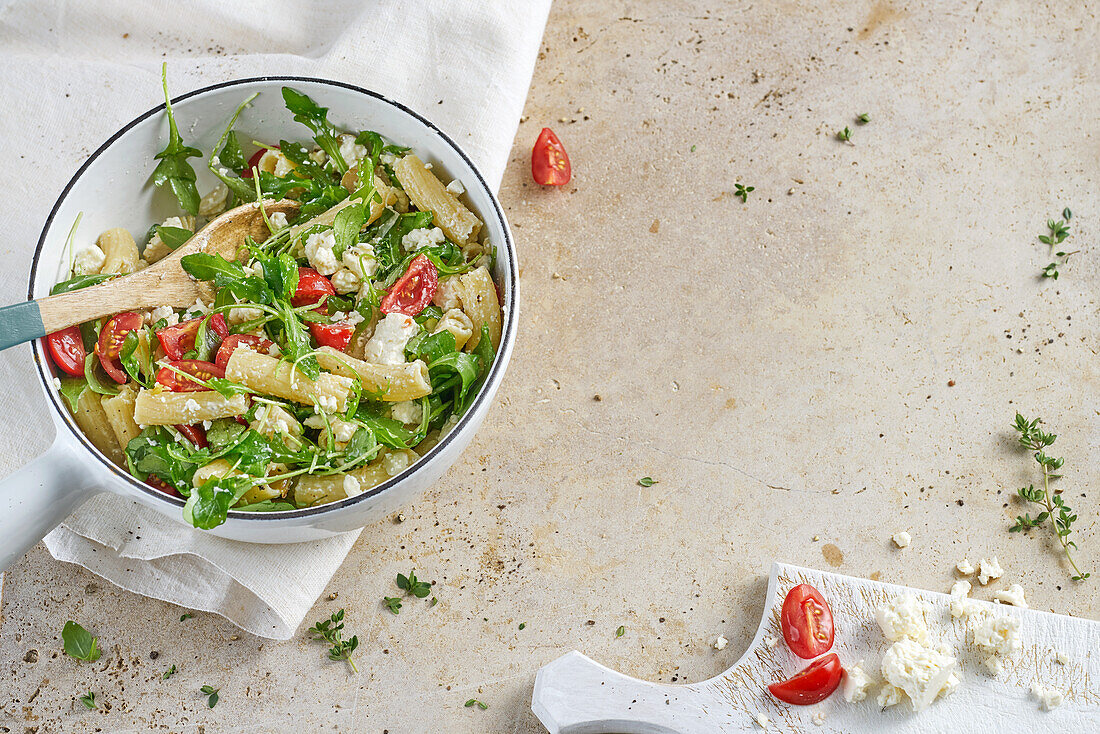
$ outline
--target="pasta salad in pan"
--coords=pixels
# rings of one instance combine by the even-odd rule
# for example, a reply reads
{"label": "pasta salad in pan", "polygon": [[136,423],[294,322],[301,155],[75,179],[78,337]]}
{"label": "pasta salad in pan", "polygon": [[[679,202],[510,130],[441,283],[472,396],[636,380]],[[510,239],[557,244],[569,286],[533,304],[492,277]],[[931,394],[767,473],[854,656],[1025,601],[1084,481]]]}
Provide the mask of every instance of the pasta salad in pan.
{"label": "pasta salad in pan", "polygon": [[168,103],[170,138],[153,175],[153,182],[173,192],[183,211],[149,229],[143,249],[128,230],[111,228],[72,257],[72,272],[51,293],[71,291],[139,270],[175,251],[206,221],[241,203],[290,198],[300,203],[296,216],[263,212],[269,235],[261,241],[247,237],[234,260],[203,252],[182,256],[181,267],[211,295],[188,308],[157,307],[148,312],[126,312],[49,335],[46,346],[58,369],[58,387],[79,427],[101,451],[137,478],[170,495],[186,498],[183,515],[194,527],[210,529],[224,522],[230,509],[259,512],[303,509],[352,497],[400,473],[448,432],[471,404],[486,377],[501,337],[501,306],[490,272],[495,252],[481,232],[482,222],[460,199],[465,190],[457,180],[446,185],[413,152],[370,131],[341,132],[328,121],[328,110],[294,88],[281,88],[287,110],[313,133],[311,142],[242,140],[233,126],[252,97],[240,106],[206,163],[220,183],[201,197],[188,158],[203,155],[182,142]]}

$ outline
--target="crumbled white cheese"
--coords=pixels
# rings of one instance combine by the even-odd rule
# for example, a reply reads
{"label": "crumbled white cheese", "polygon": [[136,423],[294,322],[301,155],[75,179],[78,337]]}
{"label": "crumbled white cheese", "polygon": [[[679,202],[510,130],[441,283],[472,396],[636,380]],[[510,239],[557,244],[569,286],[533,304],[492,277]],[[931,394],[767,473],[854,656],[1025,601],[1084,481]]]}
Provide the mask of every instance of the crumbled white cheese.
{"label": "crumbled white cheese", "polygon": [[1061,651],[1056,651],[1055,658],[1056,662],[1062,665],[1066,665],[1069,661],[1069,657],[1066,653]]}
{"label": "crumbled white cheese", "polygon": [[391,406],[391,415],[393,419],[401,421],[404,424],[419,424],[422,419],[422,415],[423,411],[419,402],[409,400],[395,403]]}
{"label": "crumbled white cheese", "polygon": [[1032,682],[1031,692],[1039,701],[1043,710],[1049,711],[1061,705],[1064,700],[1064,694],[1057,689],[1044,687],[1038,680]]}
{"label": "crumbled white cheese", "polygon": [[210,429],[212,425],[212,421],[210,420],[205,420],[201,422],[205,431]]}
{"label": "crumbled white cheese", "polygon": [[333,249],[335,242],[333,230],[329,229],[323,232],[309,235],[306,240],[305,253],[310,264],[318,273],[328,276],[336,273],[339,268]]}
{"label": "crumbled white cheese", "polygon": [[361,279],[356,273],[351,270],[346,268],[342,268],[334,273],[331,278],[331,282],[335,291],[341,295],[358,291],[361,284]]}
{"label": "crumbled white cheese", "polygon": [[765,643],[768,649],[774,649],[778,643],[778,638],[773,636],[765,638]]}
{"label": "crumbled white cheese", "polygon": [[965,558],[956,564],[956,568],[959,573],[965,576],[971,575],[975,572],[975,568],[967,558]]}
{"label": "crumbled white cheese", "polygon": [[239,324],[248,321],[261,318],[264,312],[259,308],[247,307],[236,307],[230,309],[228,313],[228,319],[231,324]]}
{"label": "crumbled white cheese", "polygon": [[845,669],[841,685],[841,689],[844,700],[850,703],[858,702],[865,699],[874,685],[874,681],[862,668],[863,660]]}
{"label": "crumbled white cheese", "polygon": [[401,245],[404,250],[409,252],[418,250],[424,247],[443,243],[446,238],[441,229],[437,227],[425,228],[415,229],[402,236]]}
{"label": "crumbled white cheese", "polygon": [[342,486],[346,497],[352,497],[362,493],[362,491],[359,480],[353,474],[347,474],[344,478]]}
{"label": "crumbled white cheese", "polygon": [[[178,316],[170,306],[157,306],[150,313],[149,319],[151,324],[154,324],[164,318],[170,326],[178,322]],[[173,315],[176,318],[173,320]]]}
{"label": "crumbled white cheese", "polygon": [[902,690],[911,700],[915,711],[921,711],[933,702],[940,695],[948,695],[957,688],[959,681],[956,671],[958,662],[945,645],[933,648],[911,639],[901,639],[891,645],[884,655],[881,665],[881,673],[889,684]]}
{"label": "crumbled white cheese", "polygon": [[364,347],[364,357],[366,361],[378,364],[396,365],[405,363],[404,349],[409,340],[418,332],[419,326],[412,317],[399,313],[394,312],[387,314],[376,326],[375,331]]}
{"label": "crumbled white cheese", "polygon": [[342,134],[339,138],[339,150],[342,157],[349,167],[355,166],[360,159],[367,155],[369,151],[366,147],[355,142],[355,136],[348,134]]}
{"label": "crumbled white cheese", "polygon": [[383,458],[382,463],[382,467],[385,473],[389,476],[394,476],[405,470],[409,464],[409,458],[407,454],[403,452],[392,452],[386,454]]}
{"label": "crumbled white cheese", "polygon": [[445,311],[462,307],[458,277],[440,278],[437,290],[433,297],[433,303]]}
{"label": "crumbled white cheese", "polygon": [[912,538],[910,534],[904,530],[893,535],[892,539],[895,545],[899,548],[904,548],[910,545]]}
{"label": "crumbled white cheese", "polygon": [[211,308],[205,304],[200,298],[196,298],[196,302],[191,306],[188,309],[189,312],[196,312],[203,315],[208,314]]}
{"label": "crumbled white cheese", "polygon": [[1007,589],[994,592],[994,598],[996,601],[1027,609],[1028,605],[1025,599],[1024,589],[1018,584],[1013,584]]}
{"label": "crumbled white cheese", "polygon": [[228,197],[228,187],[223,183],[219,181],[212,190],[202,197],[199,204],[199,214],[204,217],[211,217],[223,211]]}
{"label": "crumbled white cheese", "polygon": [[770,723],[770,719],[762,712],[756,712],[754,716],[754,722],[762,729],[766,729]]}
{"label": "crumbled white cheese", "polygon": [[60,390],[61,388],[61,383],[59,378],[55,376],[52,380],[53,385],[55,389]]}
{"label": "crumbled white cheese", "polygon": [[290,427],[287,421],[283,418],[279,418],[273,422],[272,427],[276,433],[283,435],[288,435],[290,432]]}
{"label": "crumbled white cheese", "polygon": [[728,644],[728,640],[722,635],[718,635],[718,636],[713,644],[714,649],[719,650],[725,649]]}
{"label": "crumbled white cheese", "polygon": [[885,637],[891,641],[896,641],[906,638],[912,639],[923,644],[927,642],[929,635],[925,620],[928,604],[911,595],[907,595],[892,599],[877,609],[875,615],[878,623]]}
{"label": "crumbled white cheese", "polygon": [[337,408],[337,401],[334,396],[320,395],[318,398],[318,404],[320,405],[321,409],[327,412],[335,412]]}
{"label": "crumbled white cheese", "polygon": [[[345,443],[350,441],[359,427],[356,423],[344,420],[338,416],[331,414],[328,418],[328,425],[332,431],[334,440],[339,443]],[[304,424],[308,427],[323,430],[326,428],[325,418],[320,415],[315,413],[304,420]]]}
{"label": "crumbled white cheese", "polygon": [[102,249],[94,244],[90,244],[76,253],[73,266],[73,271],[75,275],[82,275],[98,273],[105,262],[106,256]]}
{"label": "crumbled white cheese", "polygon": [[825,712],[819,710],[814,713],[812,717],[812,721],[815,725],[819,726],[823,726],[826,718]]}
{"label": "crumbled white cheese", "polygon": [[446,190],[455,196],[460,196],[466,192],[465,188],[459,179],[454,179],[446,186]]}
{"label": "crumbled white cheese", "polygon": [[953,585],[950,594],[951,598],[950,605],[950,611],[953,618],[967,617],[978,612],[981,608],[979,604],[967,598],[970,592],[972,587],[969,581],[963,580],[958,580]]}
{"label": "crumbled white cheese", "polygon": [[378,265],[372,244],[366,243],[359,243],[345,249],[341,259],[343,266],[360,278],[373,276],[377,272]]}
{"label": "crumbled white cheese", "polygon": [[270,223],[275,230],[278,231],[287,227],[288,223],[286,216],[283,212],[279,211],[280,212],[275,212],[269,216]]}
{"label": "crumbled white cheese", "polygon": [[905,692],[901,689],[891,684],[885,684],[880,690],[877,696],[876,703],[879,708],[884,709],[900,703]]}
{"label": "crumbled white cheese", "polygon": [[242,266],[242,269],[246,275],[250,275],[262,278],[264,277],[262,266],[257,260],[253,260],[249,263]]}
{"label": "crumbled white cheese", "polygon": [[988,619],[974,630],[973,637],[974,645],[988,655],[984,663],[988,670],[995,675],[1000,673],[1002,665],[1002,658],[1009,656],[1019,651],[1022,647],[1022,642],[1019,635],[1020,621],[1014,617],[1005,616]]}
{"label": "crumbled white cheese", "polygon": [[354,327],[365,320],[361,313],[357,311],[350,311],[342,321],[345,323]]}
{"label": "crumbled white cheese", "polygon": [[990,581],[1001,577],[1004,573],[995,556],[989,559],[982,558],[979,562],[978,580],[984,586]]}
{"label": "crumbled white cheese", "polygon": [[398,158],[395,154],[387,152],[382,152],[379,157],[380,162],[383,164],[391,167],[397,162]]}
{"label": "crumbled white cheese", "polygon": [[309,158],[319,165],[324,165],[328,159],[327,154],[321,148],[317,148],[309,152]]}
{"label": "crumbled white cheese", "polygon": [[[265,159],[269,155],[275,156],[275,164],[273,173],[276,177],[283,178],[295,168],[295,165],[284,155],[281,152],[269,149],[264,155]],[[263,170],[263,161],[261,160],[260,168]]]}
{"label": "crumbled white cheese", "polygon": [[188,413],[194,413],[200,410],[200,404],[192,398],[189,398],[184,405],[184,411]]}

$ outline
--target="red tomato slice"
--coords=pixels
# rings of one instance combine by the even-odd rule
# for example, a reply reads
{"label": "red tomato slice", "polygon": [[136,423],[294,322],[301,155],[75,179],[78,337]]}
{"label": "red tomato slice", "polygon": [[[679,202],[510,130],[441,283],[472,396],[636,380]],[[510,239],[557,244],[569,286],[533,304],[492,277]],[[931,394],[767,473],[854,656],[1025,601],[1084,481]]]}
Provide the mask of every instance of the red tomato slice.
{"label": "red tomato slice", "polygon": [[150,474],[145,481],[146,484],[168,495],[178,497],[183,497],[176,489],[158,476],[154,474]]}
{"label": "red tomato slice", "polygon": [[183,424],[173,426],[198,449],[206,448],[208,444],[206,437],[206,432],[200,424],[187,425]]}
{"label": "red tomato slice", "polygon": [[380,310],[384,313],[400,313],[410,316],[416,316],[431,302],[438,288],[438,270],[427,256],[419,255],[410,262],[408,269],[396,282],[381,301]]}
{"label": "red tomato slice", "polygon": [[100,363],[106,373],[116,382],[120,384],[124,384],[129,380],[129,376],[125,371],[119,359],[109,360],[100,359]]}
{"label": "red tomato slice", "polygon": [[248,160],[246,169],[240,173],[240,178],[249,178],[249,179],[253,177],[253,168],[258,166],[260,160],[267,151],[269,149],[260,147]]}
{"label": "red tomato slice", "polygon": [[781,611],[780,617],[782,633],[788,646],[793,653],[801,658],[808,659],[824,654],[832,647],[834,639],[834,626],[830,608],[820,591],[808,584],[799,584],[791,589],[786,596]]}
{"label": "red tomato slice", "polygon": [[534,180],[541,185],[547,185],[560,186],[568,183],[571,177],[571,164],[566,150],[554,132],[548,128],[543,128],[532,150],[531,166]]}
{"label": "red tomato slice", "polygon": [[297,307],[318,303],[325,295],[335,295],[335,290],[330,281],[315,270],[307,267],[298,267],[298,283],[297,288],[291,299],[291,304]]}
{"label": "red tomato slice", "polygon": [[784,702],[795,705],[811,705],[821,702],[834,692],[840,683],[844,671],[835,652],[815,661],[791,678],[783,682],[770,684],[768,687],[773,696]]}
{"label": "red tomato slice", "polygon": [[199,383],[189,379],[184,375],[192,375],[203,381],[216,377],[220,378],[224,377],[224,369],[211,362],[190,359],[170,362],[159,370],[156,377],[156,381],[170,390],[176,392],[199,391],[209,389]]}
{"label": "red tomato slice", "polygon": [[[173,326],[165,327],[155,333],[168,357],[173,360],[181,359],[184,354],[194,348],[199,328],[204,316],[185,321]],[[229,336],[229,328],[221,313],[211,316],[207,328],[208,339],[212,340],[216,337],[219,342]]]}
{"label": "red tomato slice", "polygon": [[223,371],[232,353],[239,347],[246,347],[262,353],[268,353],[274,342],[260,336],[245,334],[235,334],[227,337],[222,343],[216,355],[215,362]]}
{"label": "red tomato slice", "polygon": [[319,346],[328,346],[342,351],[346,349],[354,334],[354,326],[341,322],[329,324],[325,324],[314,322],[307,322],[311,332]]}
{"label": "red tomato slice", "polygon": [[124,312],[113,317],[102,327],[97,345],[95,350],[101,361],[114,360],[118,358],[125,339],[128,334],[142,325],[143,321],[142,315],[135,312]]}
{"label": "red tomato slice", "polygon": [[47,338],[47,346],[52,360],[57,367],[69,375],[78,376],[83,376],[86,353],[79,326],[74,326],[49,334]]}

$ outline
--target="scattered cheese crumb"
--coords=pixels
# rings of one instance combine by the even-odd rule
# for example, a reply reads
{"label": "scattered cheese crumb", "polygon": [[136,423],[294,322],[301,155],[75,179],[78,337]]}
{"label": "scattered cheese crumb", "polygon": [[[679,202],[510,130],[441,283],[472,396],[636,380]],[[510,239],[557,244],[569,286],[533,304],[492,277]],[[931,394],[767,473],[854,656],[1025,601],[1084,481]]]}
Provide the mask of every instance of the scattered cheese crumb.
{"label": "scattered cheese crumb", "polygon": [[403,236],[401,240],[401,245],[404,250],[408,252],[415,251],[428,246],[440,244],[444,242],[446,238],[442,230],[438,227],[422,228],[412,230]]}
{"label": "scattered cheese crumb", "polygon": [[398,420],[407,425],[412,424],[420,424],[423,412],[419,402],[409,400],[395,403],[391,406],[391,415],[393,419]]}
{"label": "scattered cheese crumb", "polygon": [[321,275],[330,276],[337,272],[340,266],[336,259],[333,249],[335,245],[335,239],[333,230],[329,229],[321,233],[314,233],[307,237],[305,247],[305,254],[311,266]]}
{"label": "scattered cheese crumb", "polygon": [[74,274],[79,275],[98,273],[105,262],[106,256],[102,249],[95,244],[91,244],[81,250],[75,255],[73,268]]}
{"label": "scattered cheese crumb", "polygon": [[904,693],[901,689],[891,684],[886,684],[880,690],[876,702],[879,708],[884,709],[900,703],[901,698]]}
{"label": "scattered cheese crumb", "polygon": [[824,711],[817,711],[813,714],[812,721],[816,726],[823,726],[826,718],[826,715]]}
{"label": "scattered cheese crumb", "polygon": [[184,408],[185,412],[192,413],[199,411],[200,407],[199,403],[192,398],[190,398],[184,403]]}
{"label": "scattered cheese crumb", "polygon": [[342,295],[358,291],[361,284],[361,277],[351,270],[346,268],[342,268],[332,275],[331,280],[334,289],[337,293]]}
{"label": "scattered cheese crumb", "polygon": [[979,582],[984,586],[990,581],[1001,577],[1004,572],[994,555],[990,560],[983,558],[979,561],[978,570],[979,568],[978,578]]}
{"label": "scattered cheese crumb", "polygon": [[994,599],[999,602],[1006,603],[1018,607],[1026,609],[1028,605],[1025,599],[1024,589],[1018,584],[1013,584],[1007,589],[994,592]]}
{"label": "scattered cheese crumb", "polygon": [[904,548],[910,545],[912,538],[910,534],[904,530],[895,534],[892,538],[893,541],[898,548]]}
{"label": "scattered cheese crumb", "polygon": [[407,343],[419,330],[419,325],[409,316],[395,312],[390,312],[375,326],[375,331],[364,347],[364,357],[366,361],[378,364],[396,365],[405,363],[404,349]]}
{"label": "scattered cheese crumb", "polygon": [[778,638],[773,636],[765,638],[765,643],[769,649],[774,649],[778,643]]}
{"label": "scattered cheese crumb", "polygon": [[460,196],[466,192],[465,187],[458,179],[454,179],[446,186],[446,190],[456,196]]}
{"label": "scattered cheese crumb", "polygon": [[951,598],[950,605],[950,611],[953,618],[967,617],[978,612],[981,608],[979,604],[967,598],[972,587],[969,581],[963,580],[958,580],[953,585],[950,594]]}
{"label": "scattered cheese crumb", "polygon": [[988,655],[984,663],[986,667],[992,674],[996,675],[1000,673],[1002,666],[1002,659],[1019,651],[1023,647],[1019,636],[1020,622],[1014,617],[1005,616],[1001,617],[990,618],[974,630],[973,639],[974,645]]}
{"label": "scattered cheese crumb", "polygon": [[885,653],[881,665],[881,673],[886,681],[906,694],[912,702],[914,711],[920,711],[928,707],[938,696],[948,695],[958,688],[960,678],[956,672],[957,661],[944,644],[933,648],[912,639],[901,639],[893,644]]}
{"label": "scattered cheese crumb", "polygon": [[928,630],[924,619],[928,604],[910,595],[905,595],[891,600],[877,609],[874,615],[885,637],[891,641],[896,641],[906,638],[912,639],[923,644],[928,640]]}
{"label": "scattered cheese crumb", "polygon": [[766,729],[770,723],[770,719],[764,714],[758,711],[754,716],[754,722],[762,729]]}
{"label": "scattered cheese crumb", "polygon": [[343,485],[343,489],[346,497],[352,497],[361,494],[362,491],[359,480],[352,474],[348,474],[344,476]]}
{"label": "scattered cheese crumb", "polygon": [[269,221],[276,231],[286,228],[288,226],[288,222],[286,216],[283,212],[276,212],[269,216]]}
{"label": "scattered cheese crumb", "polygon": [[1032,682],[1031,693],[1039,700],[1043,710],[1048,711],[1061,705],[1064,700],[1064,694],[1059,690],[1052,688],[1044,688],[1037,680]]}
{"label": "scattered cheese crumb", "polygon": [[53,385],[55,389],[60,390],[61,388],[61,383],[59,378],[55,376],[52,380]]}
{"label": "scattered cheese crumb", "polygon": [[863,661],[859,662],[845,669],[841,685],[841,689],[844,700],[850,703],[864,701],[874,684],[874,680],[862,669]]}
{"label": "scattered cheese crumb", "polygon": [[1067,654],[1061,651],[1056,651],[1055,658],[1056,662],[1062,665],[1066,665],[1069,661],[1069,658]]}
{"label": "scattered cheese crumb", "polygon": [[728,640],[723,635],[719,635],[712,646],[717,650],[724,650],[728,643]]}
{"label": "scattered cheese crumb", "polygon": [[975,571],[974,567],[968,559],[965,558],[956,564],[956,568],[959,573],[966,576],[972,575]]}

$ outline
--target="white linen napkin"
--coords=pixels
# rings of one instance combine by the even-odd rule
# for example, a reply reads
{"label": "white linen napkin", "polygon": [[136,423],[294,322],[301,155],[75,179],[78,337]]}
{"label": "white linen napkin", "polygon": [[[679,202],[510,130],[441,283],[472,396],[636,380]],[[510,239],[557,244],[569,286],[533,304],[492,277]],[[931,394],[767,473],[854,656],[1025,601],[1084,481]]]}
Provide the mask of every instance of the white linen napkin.
{"label": "white linen napkin", "polygon": [[[5,73],[0,76],[0,96],[7,110],[0,117],[0,168],[8,178],[5,237],[0,238],[0,303],[24,299],[33,247],[54,200],[70,176],[91,151],[126,122],[161,101],[160,63],[168,59],[172,95],[233,78],[285,74],[325,77],[370,88],[407,105],[431,119],[465,149],[495,189],[499,184],[522,110],[551,1],[411,0],[402,3],[337,0],[311,4],[290,0],[226,3],[213,1],[120,3],[43,0],[0,4],[0,48],[4,49]],[[228,541],[176,524],[129,500],[105,493],[88,502],[45,539],[53,557],[80,565],[127,590],[222,615],[252,634],[278,639],[289,639],[350,549],[358,532],[321,542],[273,547]],[[8,447],[0,456],[0,474],[7,474],[45,450],[54,431],[34,381],[26,346],[0,353],[0,384],[27,387],[0,392],[0,430]]]}

